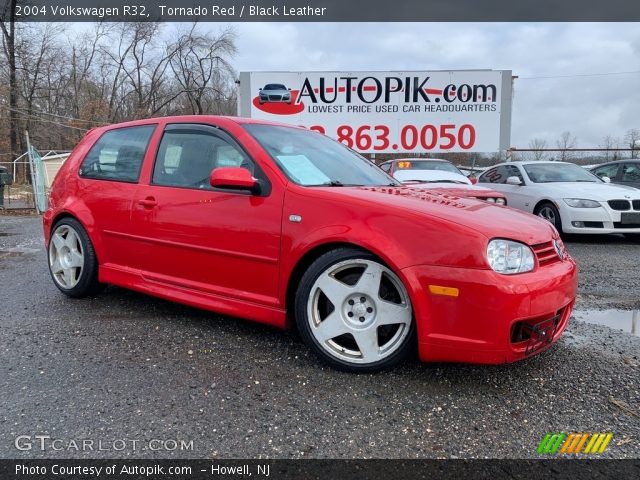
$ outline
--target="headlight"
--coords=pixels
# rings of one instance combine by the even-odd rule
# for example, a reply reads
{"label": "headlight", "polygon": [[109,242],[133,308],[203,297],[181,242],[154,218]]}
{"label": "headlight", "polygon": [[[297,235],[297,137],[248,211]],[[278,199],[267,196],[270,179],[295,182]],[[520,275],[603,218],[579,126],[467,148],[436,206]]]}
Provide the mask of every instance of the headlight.
{"label": "headlight", "polygon": [[489,242],[487,249],[487,257],[489,264],[494,271],[503,274],[513,274],[527,272],[533,270],[535,263],[533,252],[527,245],[515,241],[500,239],[495,239]]}
{"label": "headlight", "polygon": [[564,201],[568,206],[575,208],[597,208],[601,206],[599,202],[593,200],[587,199],[565,198]]}
{"label": "headlight", "polygon": [[501,197],[499,197],[495,199],[496,204],[502,205],[506,205],[506,199]]}

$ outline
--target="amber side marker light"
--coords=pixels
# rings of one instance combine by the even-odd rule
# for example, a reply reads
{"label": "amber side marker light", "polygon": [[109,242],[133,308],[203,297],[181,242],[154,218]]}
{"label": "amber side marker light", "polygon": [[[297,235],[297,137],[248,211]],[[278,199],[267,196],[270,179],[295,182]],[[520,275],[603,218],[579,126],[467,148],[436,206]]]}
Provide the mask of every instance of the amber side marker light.
{"label": "amber side marker light", "polygon": [[429,290],[431,294],[438,295],[455,297],[459,297],[459,288],[441,286],[437,285],[429,285]]}

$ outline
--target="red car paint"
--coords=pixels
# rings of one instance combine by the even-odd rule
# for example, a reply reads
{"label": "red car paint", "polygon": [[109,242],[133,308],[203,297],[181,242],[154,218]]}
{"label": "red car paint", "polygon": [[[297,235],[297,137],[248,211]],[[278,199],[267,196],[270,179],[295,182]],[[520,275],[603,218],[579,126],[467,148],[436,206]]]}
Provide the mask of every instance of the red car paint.
{"label": "red car paint", "polygon": [[[70,155],[53,183],[48,211],[44,215],[44,237],[48,246],[52,225],[63,216],[73,216],[86,228],[99,260],[99,280],[196,307],[258,321],[283,328],[287,325],[287,312],[302,269],[313,258],[336,245],[353,244],[374,253],[395,272],[407,288],[413,306],[418,336],[419,357],[424,361],[499,363],[525,358],[526,342],[511,342],[515,323],[523,321],[531,325],[559,315],[552,341],[556,340],[564,330],[576,297],[577,267],[572,258],[538,261],[532,272],[506,276],[492,271],[486,258],[487,243],[494,238],[506,238],[541,248],[559,237],[552,226],[537,217],[477,200],[408,187],[304,187],[290,182],[258,142],[241,126],[245,122],[265,123],[246,119],[206,116],[184,116],[143,120],[91,130]],[[216,126],[234,137],[264,172],[271,185],[270,194],[262,196],[151,185],[152,166],[166,124],[197,123]],[[138,184],[82,178],[77,174],[84,156],[104,132],[117,126],[157,125],[147,149]],[[442,295],[429,291],[429,284],[459,289],[458,297]],[[289,221],[292,214],[303,218],[300,222]],[[552,342],[545,342],[537,351],[546,349]]]}

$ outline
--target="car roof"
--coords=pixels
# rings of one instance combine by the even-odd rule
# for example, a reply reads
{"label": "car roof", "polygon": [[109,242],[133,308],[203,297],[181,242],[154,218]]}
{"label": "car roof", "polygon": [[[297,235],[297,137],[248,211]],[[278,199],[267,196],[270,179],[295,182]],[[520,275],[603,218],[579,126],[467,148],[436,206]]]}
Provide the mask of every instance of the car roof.
{"label": "car roof", "polygon": [[607,165],[617,164],[624,163],[640,163],[640,159],[634,158],[629,158],[625,159],[621,159],[602,163],[594,165],[590,168],[592,169]]}
{"label": "car roof", "polygon": [[96,128],[108,130],[108,129],[125,127],[152,124],[160,121],[168,123],[204,123],[220,121],[233,122],[240,125],[245,124],[260,124],[289,127],[298,129],[305,128],[289,124],[267,120],[231,116],[209,115],[182,115],[178,116],[170,116],[156,117],[111,124]]}

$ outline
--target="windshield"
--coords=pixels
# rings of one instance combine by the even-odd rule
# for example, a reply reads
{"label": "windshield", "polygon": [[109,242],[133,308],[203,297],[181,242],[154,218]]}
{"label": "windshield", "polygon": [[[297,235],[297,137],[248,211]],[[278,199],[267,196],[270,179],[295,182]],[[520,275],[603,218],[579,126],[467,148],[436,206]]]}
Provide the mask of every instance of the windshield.
{"label": "windshield", "polygon": [[532,164],[524,165],[525,170],[532,182],[537,183],[570,182],[585,182],[602,183],[600,179],[583,168],[574,164],[562,163],[545,163],[543,164]]}
{"label": "windshield", "polygon": [[258,124],[244,124],[244,128],[261,144],[291,181],[304,186],[332,186],[401,185],[372,163],[345,146],[319,133],[297,128]]}
{"label": "windshield", "polygon": [[286,88],[284,85],[280,84],[267,84],[264,88],[264,90],[286,90]]}
{"label": "windshield", "polygon": [[411,160],[402,160],[397,162],[397,170],[431,170],[455,173],[462,175],[459,169],[451,163],[444,161]]}

